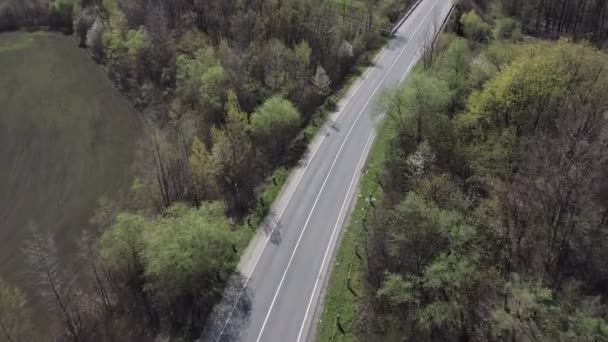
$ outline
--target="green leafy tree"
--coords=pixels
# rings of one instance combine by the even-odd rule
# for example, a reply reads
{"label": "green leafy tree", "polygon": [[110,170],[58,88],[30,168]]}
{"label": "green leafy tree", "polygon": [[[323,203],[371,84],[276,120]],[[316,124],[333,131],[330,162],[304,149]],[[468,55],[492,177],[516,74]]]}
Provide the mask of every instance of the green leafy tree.
{"label": "green leafy tree", "polygon": [[497,72],[500,72],[511,63],[518,58],[524,55],[527,51],[528,46],[524,44],[510,43],[500,42],[492,43],[485,48],[483,52],[483,57],[495,68]]}
{"label": "green leafy tree", "polygon": [[251,131],[256,143],[263,151],[270,163],[274,166],[279,164],[290,143],[291,139],[296,135],[300,125],[300,114],[293,104],[289,100],[276,96],[269,99],[260,106],[251,116]]}
{"label": "green leafy tree", "polygon": [[183,54],[178,56],[176,62],[176,76],[178,100],[186,110],[190,110],[201,114],[205,126],[210,126],[220,123],[222,107],[225,97],[226,92],[225,85],[227,78],[225,71],[218,59],[215,50],[211,47],[205,47],[197,49],[193,56]]}
{"label": "green leafy tree", "polygon": [[471,115],[475,116],[491,127],[502,128],[514,127],[519,131],[536,129],[542,121],[550,118],[546,117],[556,104],[556,100],[565,95],[567,75],[566,66],[560,64],[547,52],[544,57],[539,56],[533,59],[525,58],[515,61],[498,77],[488,83],[483,92],[473,97],[470,103]]}
{"label": "green leafy tree", "polygon": [[414,192],[410,192],[402,202],[395,207],[388,223],[388,236],[387,245],[389,254],[396,260],[400,261],[399,268],[402,273],[419,275],[423,272],[424,268],[433,258],[439,252],[446,246],[446,226],[456,219],[452,214],[440,211],[434,204],[429,203]]}
{"label": "green leafy tree", "polygon": [[[142,253],[149,285],[159,296],[168,298],[186,295],[198,296],[201,290],[208,295],[221,288],[213,287],[216,282],[217,271],[223,276],[228,275],[233,269],[235,258],[231,245],[235,238],[233,226],[224,214],[224,208],[221,203],[213,202],[206,202],[198,209],[193,209],[181,204],[174,205],[166,210],[163,216],[151,222],[150,227],[143,232],[142,239],[144,248]],[[212,284],[206,284],[210,279]]]}
{"label": "green leafy tree", "polygon": [[136,30],[128,28],[126,19],[121,15],[115,15],[110,18],[109,28],[103,34],[102,38],[105,60],[113,76],[119,83],[120,87],[127,87],[130,81],[130,77],[139,75],[146,72],[146,59],[151,47],[151,40],[145,27],[141,26]]}
{"label": "green leafy tree", "polygon": [[415,314],[419,327],[429,332],[438,330],[443,332],[444,336],[455,335],[462,341],[469,340],[483,331],[484,324],[489,314],[486,303],[493,301],[497,290],[494,279],[496,275],[481,268],[475,257],[452,252],[439,255],[425,270],[424,275],[419,280],[421,284],[419,296],[426,299]]}
{"label": "green leafy tree", "polygon": [[466,100],[472,89],[470,78],[472,59],[472,54],[465,40],[460,38],[455,38],[450,44],[447,50],[441,54],[436,64],[436,69],[438,74],[438,78],[446,82],[450,90],[451,98],[448,113],[451,118],[457,113],[465,108]]}
{"label": "green leafy tree", "polygon": [[172,206],[165,211],[163,216],[151,222],[148,228],[142,234],[143,247],[142,255],[145,267],[146,287],[152,294],[163,312],[172,314],[166,316],[170,326],[183,326],[190,333],[199,333],[205,318],[209,313],[213,304],[220,296],[224,281],[233,270],[236,256],[231,247],[236,238],[233,226],[225,216],[223,204],[214,202],[206,202],[198,210],[179,204]]}
{"label": "green leafy tree", "polygon": [[144,246],[142,235],[147,225],[146,219],[139,215],[126,213],[122,213],[117,215],[112,226],[107,230],[103,234],[100,241],[100,255],[105,267],[112,271],[123,273],[131,277],[137,277],[143,270],[142,253]]}
{"label": "green leafy tree", "polygon": [[378,297],[386,297],[392,305],[399,305],[411,303],[415,301],[414,292],[414,284],[410,281],[405,280],[404,277],[399,274],[391,273],[387,273],[384,280],[381,288],[377,292]]}
{"label": "green leafy tree", "polygon": [[280,94],[287,95],[291,93],[295,86],[295,79],[291,78],[293,76],[290,64],[293,59],[293,51],[286,47],[284,43],[276,39],[272,39],[263,46],[262,55],[260,60],[264,73],[264,83],[267,88],[269,93],[274,94]]}
{"label": "green leafy tree", "polygon": [[445,82],[433,77],[417,73],[413,73],[407,82],[394,96],[387,110],[387,114],[397,126],[398,132],[403,142],[402,146],[408,145],[409,141],[414,141],[419,145],[423,140],[435,137],[442,125],[446,123],[447,117],[446,113],[451,97],[449,87]]}
{"label": "green leafy tree", "polygon": [[482,18],[474,11],[470,11],[462,16],[460,20],[464,32],[466,37],[476,42],[481,43],[487,43],[491,39],[492,35],[492,29],[490,25],[484,22]]}
{"label": "green leafy tree", "polygon": [[226,107],[226,124],[222,127],[212,129],[213,145],[212,151],[214,174],[219,193],[225,201],[230,211],[237,216],[245,213],[254,197],[254,188],[257,176],[254,171],[254,151],[250,136],[250,127],[246,113],[241,110],[235,93],[229,91]]}
{"label": "green leafy tree", "polygon": [[200,76],[201,87],[199,88],[199,92],[203,106],[207,106],[216,111],[221,108],[225,91],[223,88],[223,83],[226,79],[224,68],[219,64],[208,69],[205,73]]}
{"label": "green leafy tree", "polygon": [[531,283],[527,282],[517,275],[513,275],[505,287],[506,296],[504,305],[497,305],[491,313],[490,327],[493,337],[502,340],[532,341],[541,336],[554,341],[600,341],[608,338],[608,323],[605,318],[600,315],[601,309],[596,298],[588,298],[583,296],[576,287],[567,287],[566,301],[558,301],[554,291],[537,283]]}
{"label": "green leafy tree", "polygon": [[523,39],[523,35],[522,31],[521,26],[515,19],[511,18],[502,18],[497,21],[495,31],[495,38],[498,40],[508,40],[519,41]]}
{"label": "green leafy tree", "polygon": [[310,45],[306,41],[302,41],[293,48],[292,76],[295,82],[295,87],[289,97],[291,99],[300,107],[306,105],[307,101],[308,101],[312,91],[310,83],[310,67],[312,52]]}
{"label": "green leafy tree", "polygon": [[[467,150],[473,167],[479,174],[508,175],[513,169],[513,164],[516,160],[517,149],[523,137],[539,131],[555,131],[555,117],[565,106],[564,99],[567,99],[573,88],[571,82],[584,70],[575,59],[588,55],[590,59],[596,54],[591,51],[586,52],[580,51],[579,57],[569,56],[574,46],[562,43],[552,47],[542,43],[531,47],[512,62],[494,78],[488,82],[482,91],[474,94],[470,97],[467,111],[457,117],[456,122],[461,137],[468,145]],[[588,93],[604,87],[598,83],[598,87],[587,88]],[[565,59],[571,62],[565,63]]]}
{"label": "green leafy tree", "polygon": [[104,33],[102,39],[105,51],[104,50],[106,61],[110,67],[117,62],[126,54],[125,37],[127,29],[127,22],[123,15],[115,15],[110,18],[108,29]]}
{"label": "green leafy tree", "polygon": [[[608,274],[606,266],[606,199],[602,177],[605,173],[606,119],[608,80],[606,55],[589,45],[564,42],[522,44],[498,42],[478,52],[459,42],[442,52],[434,66],[422,74],[430,85],[434,78],[445,82],[450,91],[460,91],[466,99],[460,106],[463,111],[426,132],[423,126],[422,142],[414,144],[416,136],[416,117],[409,114],[424,108],[433,91],[418,92],[409,84],[390,98],[388,111],[397,133],[384,166],[382,202],[367,218],[374,217],[367,244],[366,286],[374,295],[363,300],[371,312],[365,319],[364,333],[375,334],[379,330],[382,340],[445,341],[603,341],[608,333],[604,284]],[[442,124],[457,131],[452,153],[435,153],[443,143]],[[467,75],[473,80],[470,90],[458,90],[458,80],[466,82]],[[482,78],[474,74],[480,65],[487,69]]]}
{"label": "green leafy tree", "polygon": [[124,43],[126,50],[127,56],[133,61],[137,61],[141,56],[149,48],[151,44],[150,39],[148,33],[144,27],[141,27],[136,30],[128,30],[126,34],[126,39]]}
{"label": "green leafy tree", "polygon": [[235,227],[225,215],[225,209],[222,204],[215,202],[204,202],[198,209],[181,204],[168,207],[161,216],[154,218],[145,218],[136,214],[122,213],[117,216],[114,223],[102,236],[100,246],[102,265],[109,275],[109,280],[115,296],[122,301],[118,304],[122,309],[138,311],[147,318],[150,325],[190,336],[200,330],[213,305],[219,299],[224,282],[233,270],[236,257],[232,245],[236,239]]}
{"label": "green leafy tree", "polygon": [[200,199],[206,199],[211,197],[215,193],[215,189],[212,161],[212,156],[204,142],[197,137],[194,137],[191,149],[191,153],[189,159],[189,165],[196,191]]}
{"label": "green leafy tree", "polygon": [[386,275],[378,294],[389,300],[390,305],[396,308],[402,317],[415,316],[415,321],[410,328],[411,338],[418,338],[433,331],[455,331],[463,338],[470,337],[476,329],[474,325],[487,313],[477,306],[479,302],[485,300],[486,296],[479,296],[478,289],[486,287],[489,296],[493,291],[487,282],[492,281],[494,276],[486,273],[477,267],[478,261],[474,239],[476,232],[475,228],[465,223],[463,219],[457,212],[440,209],[433,203],[413,192],[409,192],[402,202],[393,209],[388,223],[388,236],[387,245],[391,263],[389,269],[395,270]]}
{"label": "green leafy tree", "polygon": [[109,29],[104,33],[103,40],[104,46],[106,49],[106,55],[107,61],[110,65],[119,62],[120,59],[127,58],[132,60],[130,61],[135,61],[143,51],[150,46],[150,41],[146,30],[143,26],[136,30],[128,29],[127,27],[126,20],[121,16],[113,16],[110,21]]}

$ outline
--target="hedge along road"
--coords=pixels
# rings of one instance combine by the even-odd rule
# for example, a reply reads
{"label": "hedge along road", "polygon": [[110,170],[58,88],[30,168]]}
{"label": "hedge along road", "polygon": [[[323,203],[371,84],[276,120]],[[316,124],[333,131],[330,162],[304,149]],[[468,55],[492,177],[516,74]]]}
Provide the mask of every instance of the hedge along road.
{"label": "hedge along road", "polygon": [[360,173],[374,138],[376,112],[374,102],[384,89],[393,87],[400,83],[419,59],[428,33],[441,26],[453,6],[450,0],[423,0],[397,31],[393,39],[380,53],[375,64],[353,87],[342,102],[339,111],[334,113],[311,145],[311,151],[294,172],[283,190],[266,222],[242,257],[237,273],[226,290],[224,299],[217,307],[202,338],[206,341],[303,341],[313,337],[310,333],[315,310],[320,301],[320,291],[327,281],[329,265],[354,197]]}

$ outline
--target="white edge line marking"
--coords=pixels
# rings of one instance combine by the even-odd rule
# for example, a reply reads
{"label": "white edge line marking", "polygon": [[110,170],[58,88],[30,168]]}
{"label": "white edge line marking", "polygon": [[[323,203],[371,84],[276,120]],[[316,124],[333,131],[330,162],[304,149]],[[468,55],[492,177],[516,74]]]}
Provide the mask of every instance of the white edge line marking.
{"label": "white edge line marking", "polygon": [[[292,262],[302,237],[306,230],[317,203],[329,178],[337,160],[340,156],[343,148],[348,140],[349,137],[361,116],[378,90],[383,84],[386,79],[407,48],[411,44],[412,40],[412,39],[406,44],[390,67],[387,72],[376,87],[364,105],[350,128],[335,157],[324,181],[314,202],[310,212],[293,250],[278,287],[276,291],[260,331],[256,340],[256,342],[260,341],[271,312],[278,296],[287,273]],[[436,0],[433,6],[417,28],[414,33],[413,36],[417,34],[422,26],[426,21],[440,0]]]}
{"label": "white edge line marking", "polygon": [[348,201],[349,195],[357,177],[360,173],[362,167],[370,148],[372,142],[375,135],[375,131],[372,131],[367,141],[356,168],[356,172],[354,173],[350,183],[344,200],[334,227],[320,267],[314,287],[306,311],[298,336],[297,342],[301,340],[302,335],[304,328],[313,300],[315,294],[328,256],[330,251],[333,240],[339,227],[341,227],[340,222],[345,208]]}
{"label": "white edge line marking", "polygon": [[307,228],[313,213],[320,198],[324,188],[338,159],[341,155],[341,153],[349,137],[372,97],[370,97],[356,118],[353,124],[350,128],[337,153],[323,182],[303,227],[297,241],[281,279],[273,298],[257,338],[256,342],[260,341],[269,317],[281,289],[284,281],[302,238]]}
{"label": "white edge line marking", "polygon": [[[376,133],[374,130],[368,139],[357,167],[350,184],[333,230],[323,260],[312,292],[310,298],[300,330],[298,335],[297,342],[301,340],[302,335],[306,322],[319,281],[321,278],[323,269],[333,240],[341,219],[342,214],[347,202],[353,183],[357,177],[357,172],[361,171],[361,164],[363,159],[369,152],[369,145]],[[409,73],[412,67],[420,58],[420,52],[418,52],[406,70],[405,74],[401,78],[399,83],[402,83]],[[383,112],[378,121],[382,121],[384,114]]]}
{"label": "white edge line marking", "polygon": [[[248,283],[273,233],[277,226],[276,222],[267,237],[262,249],[259,253],[231,309],[228,317],[216,339],[216,342],[220,340],[232,317],[234,311],[242,295],[246,289]],[[383,58],[388,51],[388,46],[386,46],[374,61],[374,66],[369,67],[360,80],[356,88],[352,91],[348,91],[348,99],[340,109],[333,120],[337,121],[342,114],[344,109],[350,102],[350,101],[362,86],[364,81],[375,68],[377,63]],[[317,143],[308,160],[297,181],[285,202],[285,204],[278,215],[277,222],[280,220],[292,197],[299,185],[308,167],[311,163],[323,142],[327,137],[327,135],[323,135],[322,139]],[[370,100],[387,77],[392,69],[407,47],[411,43],[409,42],[402,50],[370,97]],[[369,98],[362,110],[357,117],[351,126],[350,132],[357,122],[360,116],[362,111],[366,108],[369,103]],[[345,141],[349,138],[347,134]],[[328,175],[332,172],[330,168]],[[421,25],[416,30],[417,33]],[[321,193],[322,189],[318,192]]]}
{"label": "white edge line marking", "polygon": [[[356,178],[357,173],[355,173],[346,193],[346,197],[343,202],[336,223],[325,252],[319,273],[310,297],[304,318],[300,327],[300,332],[297,341],[299,342],[302,337],[302,333],[304,330],[312,302],[321,278],[324,266],[335,234],[339,226],[340,220],[350,193],[351,188]],[[377,133],[374,131],[370,136],[368,142],[363,150],[364,151],[362,155],[356,170],[361,171],[361,161],[368,152],[369,154],[369,143]],[[416,57],[408,66],[404,75],[399,82],[400,84],[406,78],[415,62],[417,62],[421,56],[417,52]],[[382,121],[385,114],[383,113],[378,120],[378,122]]]}
{"label": "white edge line marking", "polygon": [[[224,332],[232,317],[234,311],[241,297],[244,292],[249,281],[269,241],[277,226],[277,223],[275,223],[267,236],[261,251],[259,252],[257,257],[231,309],[228,317],[216,339],[216,342],[220,340]],[[327,135],[322,135],[322,137],[314,146],[307,163],[301,172],[295,184],[289,194],[278,216],[276,221],[279,222],[292,197],[299,185],[308,167],[316,155],[320,147],[327,137]],[[359,80],[359,84],[353,90],[348,92],[345,103],[340,108],[334,118],[329,117],[334,121],[337,121],[350,101],[362,86],[365,80],[374,69],[376,64],[384,57],[388,50],[388,48],[383,48],[383,50],[374,61],[374,66],[369,67]]]}

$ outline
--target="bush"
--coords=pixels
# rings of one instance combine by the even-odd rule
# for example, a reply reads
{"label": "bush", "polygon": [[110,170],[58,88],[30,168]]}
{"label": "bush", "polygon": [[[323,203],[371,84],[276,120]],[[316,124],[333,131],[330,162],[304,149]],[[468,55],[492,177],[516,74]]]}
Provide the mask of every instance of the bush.
{"label": "bush", "polygon": [[299,129],[301,120],[300,115],[295,106],[289,100],[276,96],[268,99],[251,115],[252,134],[257,145],[263,151],[271,165],[278,165],[286,152],[291,141]]}
{"label": "bush", "polygon": [[461,17],[460,21],[463,27],[463,31],[466,37],[471,40],[475,41],[479,43],[487,43],[491,39],[492,33],[492,29],[490,25],[484,22],[480,16],[474,11],[470,11]]}
{"label": "bush", "polygon": [[502,18],[497,21],[494,37],[498,40],[507,40],[511,39],[517,41],[522,40],[522,32],[520,24],[512,18]]}

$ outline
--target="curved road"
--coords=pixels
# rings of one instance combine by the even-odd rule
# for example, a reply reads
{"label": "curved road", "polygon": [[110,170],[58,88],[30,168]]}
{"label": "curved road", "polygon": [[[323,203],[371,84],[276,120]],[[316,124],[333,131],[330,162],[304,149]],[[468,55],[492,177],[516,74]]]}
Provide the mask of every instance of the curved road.
{"label": "curved road", "polygon": [[423,0],[397,31],[394,38],[379,54],[374,66],[355,84],[339,106],[340,110],[333,114],[311,145],[309,154],[292,174],[264,225],[245,252],[238,267],[238,271],[225,291],[224,300],[215,308],[213,316],[202,337],[203,341],[299,341],[314,340],[311,333],[316,309],[320,301],[320,293],[329,275],[328,269],[333,257],[339,236],[357,191],[358,179],[375,135],[375,123],[378,117],[374,100],[386,88],[393,87],[400,83],[419,59],[426,38],[441,25],[449,14],[452,4],[450,0]]}

